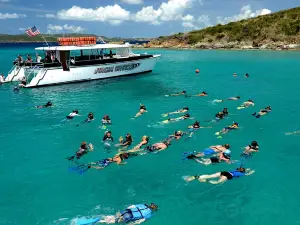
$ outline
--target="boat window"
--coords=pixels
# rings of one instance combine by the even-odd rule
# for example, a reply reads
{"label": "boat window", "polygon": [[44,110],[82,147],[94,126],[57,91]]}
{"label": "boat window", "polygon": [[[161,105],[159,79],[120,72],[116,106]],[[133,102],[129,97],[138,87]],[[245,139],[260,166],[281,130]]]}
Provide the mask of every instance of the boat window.
{"label": "boat window", "polygon": [[130,51],[129,53],[129,48],[118,48],[116,52],[116,55],[118,58],[123,57],[129,57]]}

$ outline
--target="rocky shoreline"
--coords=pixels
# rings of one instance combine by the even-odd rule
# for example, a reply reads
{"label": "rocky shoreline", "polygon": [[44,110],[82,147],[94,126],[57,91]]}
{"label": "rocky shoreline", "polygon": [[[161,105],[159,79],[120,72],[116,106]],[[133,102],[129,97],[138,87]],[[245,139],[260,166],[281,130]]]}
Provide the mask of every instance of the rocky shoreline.
{"label": "rocky shoreline", "polygon": [[208,49],[241,50],[300,50],[300,44],[291,44],[280,42],[270,42],[258,44],[249,42],[220,42],[216,43],[202,42],[192,45],[181,43],[175,43],[171,41],[169,42],[158,43],[156,42],[150,42],[149,44],[145,45],[133,45],[134,48],[157,48],[178,49],[204,49],[202,50]]}

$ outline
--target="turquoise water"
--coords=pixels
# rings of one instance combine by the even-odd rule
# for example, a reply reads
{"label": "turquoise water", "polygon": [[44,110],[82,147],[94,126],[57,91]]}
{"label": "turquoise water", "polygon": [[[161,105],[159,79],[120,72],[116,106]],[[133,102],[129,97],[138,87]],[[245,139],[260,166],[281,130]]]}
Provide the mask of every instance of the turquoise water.
{"label": "turquoise water", "polygon": [[[152,53],[162,53],[163,56],[152,73],[141,76],[36,89],[21,90],[18,94],[12,92],[13,85],[0,86],[1,105],[0,112],[0,139],[2,146],[0,153],[1,194],[0,203],[0,224],[11,225],[55,224],[60,225],[69,224],[74,217],[112,214],[131,204],[153,202],[159,204],[159,211],[146,223],[170,225],[195,224],[210,225],[221,224],[230,225],[300,224],[297,213],[300,208],[300,182],[298,165],[299,147],[299,136],[285,136],[285,132],[299,130],[299,107],[300,96],[298,86],[300,81],[299,52],[249,51],[193,51],[147,50]],[[104,131],[99,128],[101,118],[105,113],[111,116],[113,124],[110,128],[115,139],[131,131],[136,145],[144,134],[152,136],[151,144],[164,139],[178,129],[184,130],[194,121],[188,120],[162,126],[154,126],[163,119],[160,114],[186,106],[190,107],[190,114],[201,121],[213,118],[214,114],[226,106],[233,115],[217,124],[211,129],[201,129],[190,139],[175,140],[168,149],[158,154],[140,156],[129,159],[127,165],[118,166],[112,165],[104,170],[90,170],[83,176],[68,172],[68,167],[72,165],[64,158],[72,155],[78,148],[82,140],[95,144],[95,150],[81,159],[83,163],[98,160],[112,155],[117,151],[107,152],[101,142]],[[210,145],[230,143],[233,157],[238,160],[242,147],[249,144],[253,140],[257,140],[260,145],[260,151],[245,165],[257,171],[252,175],[217,186],[197,182],[187,183],[182,180],[183,175],[208,174],[231,169],[236,165],[224,165],[204,166],[191,161],[182,161],[182,153],[191,150],[201,150]],[[7,72],[10,68],[11,62],[18,53],[34,52],[29,48],[0,48],[0,71]],[[204,98],[164,97],[165,94],[186,90],[190,94],[195,94],[205,90],[210,95]],[[212,134],[233,122],[240,122],[241,129],[227,134],[221,140]],[[251,114],[270,104],[273,110],[270,114],[256,120]],[[242,100],[211,105],[210,100],[240,95]],[[74,109],[78,109],[82,117],[78,117],[69,123],[64,124],[60,121]],[[254,108],[236,110],[237,106],[249,97],[253,98],[256,104]],[[145,103],[149,112],[135,120],[129,119],[137,112],[140,103]],[[89,124],[77,125],[91,111],[95,113],[96,120]],[[54,108],[36,110],[33,106],[43,104],[50,100],[56,104]],[[198,77],[194,72],[197,67],[202,71]],[[250,78],[246,79],[241,75],[250,73]],[[232,77],[233,72],[239,73],[239,77]]]}

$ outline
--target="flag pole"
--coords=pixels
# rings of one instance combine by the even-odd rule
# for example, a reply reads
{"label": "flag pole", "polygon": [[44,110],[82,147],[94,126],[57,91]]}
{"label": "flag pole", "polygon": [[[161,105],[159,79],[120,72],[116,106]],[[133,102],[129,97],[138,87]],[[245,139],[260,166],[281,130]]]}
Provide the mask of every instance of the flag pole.
{"label": "flag pole", "polygon": [[50,47],[44,36],[41,34],[41,35],[48,47]]}

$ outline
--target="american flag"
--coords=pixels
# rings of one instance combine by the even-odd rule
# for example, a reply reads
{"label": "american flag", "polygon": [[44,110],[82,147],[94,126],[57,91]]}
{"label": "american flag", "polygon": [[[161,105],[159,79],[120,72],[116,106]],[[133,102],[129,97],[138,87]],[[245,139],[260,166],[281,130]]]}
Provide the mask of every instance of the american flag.
{"label": "american flag", "polygon": [[33,26],[32,28],[26,30],[26,32],[29,37],[33,37],[41,33],[40,32],[36,27],[37,26]]}

